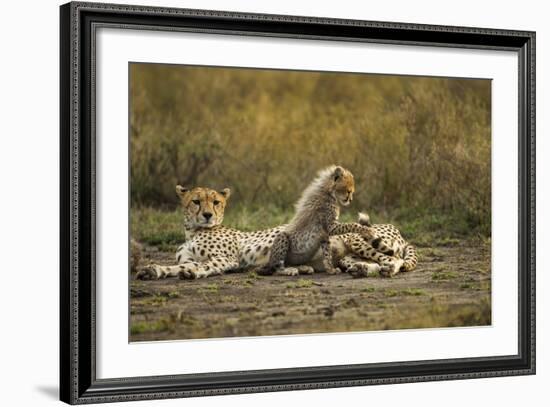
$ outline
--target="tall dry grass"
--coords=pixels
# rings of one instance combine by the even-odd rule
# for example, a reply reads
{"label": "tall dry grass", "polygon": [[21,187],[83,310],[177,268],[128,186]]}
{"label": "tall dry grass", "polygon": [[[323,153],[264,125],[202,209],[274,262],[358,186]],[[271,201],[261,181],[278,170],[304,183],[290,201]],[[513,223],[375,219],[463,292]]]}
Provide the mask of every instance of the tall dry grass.
{"label": "tall dry grass", "polygon": [[289,211],[303,189],[321,167],[334,163],[344,165],[355,173],[357,190],[354,206],[359,209],[401,214],[410,218],[435,213],[453,216],[473,230],[488,234],[490,229],[491,107],[491,86],[488,80],[455,79],[351,74],[132,64],[130,82],[131,199],[133,207],[176,206],[174,188],[175,184],[229,187],[233,190],[233,205],[253,210],[266,205]]}

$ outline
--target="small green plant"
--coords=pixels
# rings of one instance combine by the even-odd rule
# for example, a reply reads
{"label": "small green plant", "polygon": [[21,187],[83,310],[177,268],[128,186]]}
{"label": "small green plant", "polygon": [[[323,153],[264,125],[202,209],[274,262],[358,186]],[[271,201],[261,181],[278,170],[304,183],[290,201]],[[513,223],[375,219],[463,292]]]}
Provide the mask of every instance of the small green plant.
{"label": "small green plant", "polygon": [[432,281],[441,281],[454,279],[458,277],[458,273],[450,271],[446,271],[448,272],[439,272],[433,273],[431,277]]}
{"label": "small green plant", "polygon": [[176,290],[173,291],[160,293],[158,294],[162,296],[163,296],[169,299],[175,298],[179,298],[180,296],[179,292]]}
{"label": "small green plant", "polygon": [[167,297],[163,295],[157,294],[153,295],[148,301],[149,304],[153,306],[162,306],[166,305],[167,299]]}
{"label": "small green plant", "polygon": [[408,289],[401,290],[400,293],[401,295],[410,296],[420,296],[427,295],[427,294],[424,290],[416,288],[406,288]]}
{"label": "small green plant", "polygon": [[256,280],[260,280],[264,278],[264,277],[259,275],[254,271],[249,271],[247,274],[248,278],[251,279]]}
{"label": "small green plant", "polygon": [[211,283],[213,284],[209,284],[202,287],[197,290],[201,293],[215,293],[219,292],[220,287],[215,283]]}
{"label": "small green plant", "polygon": [[313,286],[314,285],[314,281],[309,279],[299,279],[298,281],[289,283],[286,284],[286,288],[292,289],[295,288],[309,288]]}
{"label": "small green plant", "polygon": [[147,333],[153,333],[166,331],[170,330],[170,322],[166,319],[162,318],[152,322],[143,321],[137,322],[132,323],[130,329],[131,334],[133,335]]}
{"label": "small green plant", "polygon": [[399,295],[399,292],[397,290],[391,289],[386,289],[384,292],[384,296],[389,297],[394,297]]}
{"label": "small green plant", "polygon": [[308,288],[313,286],[313,280],[307,279],[299,279],[297,282],[297,287],[300,288]]}
{"label": "small green plant", "polygon": [[371,286],[366,286],[368,287],[364,287],[360,290],[363,292],[367,292],[371,293],[376,291],[376,288]]}

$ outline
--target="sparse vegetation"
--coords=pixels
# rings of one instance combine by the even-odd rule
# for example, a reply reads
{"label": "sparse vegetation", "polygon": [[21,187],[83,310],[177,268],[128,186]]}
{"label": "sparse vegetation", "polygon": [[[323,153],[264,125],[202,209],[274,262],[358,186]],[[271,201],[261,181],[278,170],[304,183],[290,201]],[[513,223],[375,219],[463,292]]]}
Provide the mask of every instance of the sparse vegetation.
{"label": "sparse vegetation", "polygon": [[387,297],[395,297],[399,295],[399,292],[397,290],[393,289],[387,289],[384,291],[384,295]]}
{"label": "sparse vegetation", "polygon": [[[427,215],[425,219],[421,213],[415,218],[396,217],[370,211],[371,219],[377,223],[392,223],[398,226],[409,241],[419,247],[421,255],[438,258],[436,246],[451,246],[459,244],[465,240],[482,242],[476,234],[466,235],[464,230],[455,228],[451,217],[447,216],[447,227],[437,227],[432,223],[433,217]],[[141,207],[132,209],[131,214],[131,236],[139,241],[155,247],[162,251],[174,253],[177,246],[185,241],[181,213],[176,209],[145,208]],[[293,214],[291,207],[286,211],[272,207],[271,209],[265,208],[259,211],[263,216],[253,215],[250,210],[230,202],[226,210],[224,224],[230,227],[248,231],[264,229],[285,223],[290,220]],[[341,220],[345,222],[355,221],[357,213],[347,210],[341,214]],[[250,278],[257,279],[258,275]],[[424,250],[423,247],[431,247]]]}
{"label": "sparse vegetation", "polygon": [[454,279],[458,277],[458,273],[451,271],[440,271],[432,274],[431,279],[434,281],[438,281]]}
{"label": "sparse vegetation", "polygon": [[255,280],[259,280],[264,278],[264,277],[259,275],[254,271],[250,271],[247,273],[247,277],[250,279]]}
{"label": "sparse vegetation", "polygon": [[374,287],[372,287],[368,286],[370,287],[365,287],[361,289],[361,291],[366,292],[375,292],[376,290],[376,288]]}
{"label": "sparse vegetation", "polygon": [[213,283],[202,286],[203,287],[199,288],[199,292],[202,293],[216,293],[218,292],[220,288],[218,284],[214,283]]}
{"label": "sparse vegetation", "polygon": [[157,333],[161,333],[169,330],[171,323],[166,319],[160,319],[155,321],[149,322],[142,321],[136,322],[131,324],[130,329],[130,333],[133,335],[146,334]]}
{"label": "sparse vegetation", "polygon": [[417,288],[406,288],[408,289],[401,290],[400,293],[401,295],[410,296],[421,296],[426,295],[426,292],[424,290]]}
{"label": "sparse vegetation", "polygon": [[[375,221],[395,221],[408,237],[423,245],[435,239],[451,243],[465,236],[488,236],[490,232],[491,86],[489,80],[437,78],[197,67],[150,64],[130,64],[131,115],[130,122],[132,225],[144,223],[143,230],[132,229],[139,241],[155,245],[181,242],[180,220],[174,212],[177,202],[174,192],[175,183],[233,188],[233,195],[227,221],[233,226],[247,230],[279,224],[287,220],[300,191],[320,168],[337,161],[354,172],[358,189],[350,215],[361,209],[376,213]],[[162,217],[169,216],[173,221],[170,228],[159,227],[158,217],[147,208],[163,208]]]}
{"label": "sparse vegetation", "polygon": [[286,284],[287,289],[288,288],[309,288],[313,286],[314,285],[314,281],[310,279],[299,279],[298,281],[294,282],[290,282]]}
{"label": "sparse vegetation", "polygon": [[130,64],[131,236],[144,246],[142,261],[173,264],[175,248],[186,240],[174,190],[175,184],[233,189],[223,224],[245,231],[262,229],[285,223],[293,216],[293,205],[301,191],[319,169],[334,162],[347,167],[355,174],[357,189],[352,206],[341,213],[341,222],[355,221],[357,211],[367,211],[375,223],[394,223],[418,250],[420,260],[417,272],[399,274],[391,279],[375,277],[357,281],[346,274],[335,275],[317,274],[306,277],[262,277],[253,272],[235,273],[192,282],[173,279],[143,282],[132,280],[130,290],[130,340],[176,339],[486,325],[491,323],[490,281],[491,135],[491,86],[488,80],[409,77]]}

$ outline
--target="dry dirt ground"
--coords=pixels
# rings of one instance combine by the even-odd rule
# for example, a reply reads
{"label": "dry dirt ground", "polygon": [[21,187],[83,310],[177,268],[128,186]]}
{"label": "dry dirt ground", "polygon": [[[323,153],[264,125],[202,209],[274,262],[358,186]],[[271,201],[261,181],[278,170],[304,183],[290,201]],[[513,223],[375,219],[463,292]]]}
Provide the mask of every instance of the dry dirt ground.
{"label": "dry dirt ground", "polygon": [[[249,272],[235,273],[195,281],[172,279],[153,281],[137,281],[132,275],[130,285],[130,341],[294,334],[460,326],[491,325],[491,301],[490,245],[486,243],[458,245],[418,249],[420,260],[416,270],[409,273],[401,273],[392,278],[377,277],[356,279],[345,273],[334,276],[320,273],[309,276],[285,277],[261,277]],[[173,264],[173,254],[145,248],[145,260],[164,264]]]}

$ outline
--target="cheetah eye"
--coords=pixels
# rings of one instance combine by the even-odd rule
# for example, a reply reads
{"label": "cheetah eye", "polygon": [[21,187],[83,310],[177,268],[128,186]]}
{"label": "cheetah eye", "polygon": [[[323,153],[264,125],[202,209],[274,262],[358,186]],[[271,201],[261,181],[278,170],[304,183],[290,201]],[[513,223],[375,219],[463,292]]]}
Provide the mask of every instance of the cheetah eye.
{"label": "cheetah eye", "polygon": [[192,202],[196,205],[200,205],[200,200],[192,200]]}
{"label": "cheetah eye", "polygon": [[213,203],[215,206],[219,205],[220,201],[216,200],[214,200]]}

